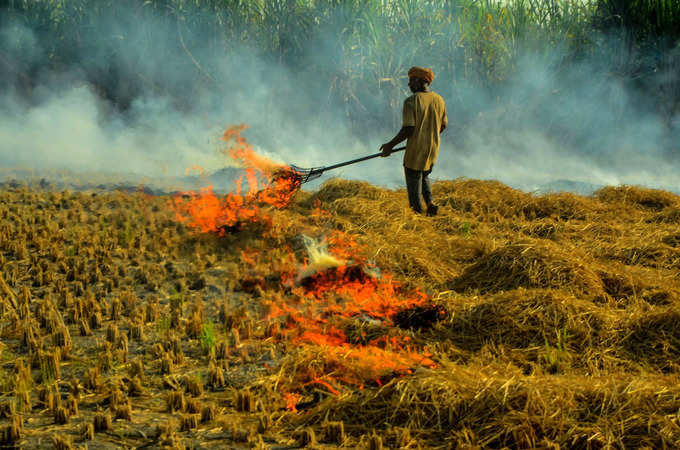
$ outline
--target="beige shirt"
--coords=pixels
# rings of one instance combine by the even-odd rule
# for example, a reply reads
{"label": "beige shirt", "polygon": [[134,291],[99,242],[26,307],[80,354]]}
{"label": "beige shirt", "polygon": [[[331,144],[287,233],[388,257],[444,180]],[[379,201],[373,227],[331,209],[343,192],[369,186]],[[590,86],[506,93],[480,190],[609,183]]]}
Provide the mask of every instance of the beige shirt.
{"label": "beige shirt", "polygon": [[413,126],[414,130],[412,135],[408,138],[403,162],[404,166],[410,169],[423,171],[430,170],[436,161],[440,144],[440,132],[442,125],[448,125],[444,99],[433,91],[427,92],[418,92],[409,97],[404,101],[403,110],[403,126]]}

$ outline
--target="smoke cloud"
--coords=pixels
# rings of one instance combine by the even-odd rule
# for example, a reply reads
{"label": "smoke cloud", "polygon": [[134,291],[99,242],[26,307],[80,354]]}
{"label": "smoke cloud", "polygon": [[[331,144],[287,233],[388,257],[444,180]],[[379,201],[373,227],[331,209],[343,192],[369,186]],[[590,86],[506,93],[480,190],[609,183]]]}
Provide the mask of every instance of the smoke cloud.
{"label": "smoke cloud", "polygon": [[[346,110],[328,101],[329,86],[320,86],[316,74],[304,70],[304,66],[321,67],[329,73],[343,72],[330,36],[317,37],[318,51],[304,55],[300,70],[274,64],[255,50],[244,46],[216,55],[196,44],[204,39],[150,18],[143,24],[113,18],[97,27],[97,32],[127,40],[113,58],[102,47],[83,46],[77,67],[47,68],[47,49],[29,26],[7,20],[0,23],[0,67],[7,78],[0,91],[0,168],[45,172],[65,170],[75,173],[116,174],[138,180],[180,185],[188,167],[199,166],[212,173],[231,164],[219,151],[221,133],[227,125],[244,123],[250,126],[244,134],[258,151],[276,160],[304,167],[322,166],[374,153],[399,130],[400,104],[387,107],[362,128],[351,121]],[[602,185],[634,184],[680,191],[680,160],[673,155],[680,141],[680,116],[667,121],[641,93],[608,75],[608,68],[587,59],[563,68],[526,51],[513,79],[494,89],[470,84],[452,84],[436,79],[432,87],[454,108],[449,108],[450,127],[443,136],[439,158],[432,175],[436,179],[472,178],[495,179],[524,190],[561,189],[588,191]],[[403,186],[401,155],[376,159],[329,173],[311,187],[332,176],[359,179],[392,188]],[[94,74],[110,79],[111,92],[100,92],[84,74]],[[162,37],[153,48],[140,36],[149,30]],[[385,103],[378,96],[362,100],[377,111]],[[131,80],[144,80],[146,86],[160,86],[143,92]],[[127,99],[123,108],[113,105],[110,96]],[[408,94],[405,75],[399,88],[405,98]],[[181,70],[190,59],[195,68],[191,73]],[[406,64],[429,65],[427,60],[413,60]]]}

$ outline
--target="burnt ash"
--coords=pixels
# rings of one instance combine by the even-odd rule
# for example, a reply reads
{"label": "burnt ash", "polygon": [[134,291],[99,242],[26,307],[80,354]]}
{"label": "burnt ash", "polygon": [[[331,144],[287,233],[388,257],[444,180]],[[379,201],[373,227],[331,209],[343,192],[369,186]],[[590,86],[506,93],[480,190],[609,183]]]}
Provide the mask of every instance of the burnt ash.
{"label": "burnt ash", "polygon": [[392,319],[395,325],[400,328],[404,329],[423,330],[432,328],[437,323],[446,319],[449,315],[447,310],[443,307],[439,305],[420,305],[414,307],[405,309],[398,312]]}
{"label": "burnt ash", "polygon": [[375,284],[375,279],[364,271],[360,265],[352,265],[348,266],[343,266],[336,268],[330,268],[324,271],[304,278],[300,281],[300,285],[305,288],[307,293],[316,291],[318,288],[330,285],[338,285],[350,282],[370,283]]}

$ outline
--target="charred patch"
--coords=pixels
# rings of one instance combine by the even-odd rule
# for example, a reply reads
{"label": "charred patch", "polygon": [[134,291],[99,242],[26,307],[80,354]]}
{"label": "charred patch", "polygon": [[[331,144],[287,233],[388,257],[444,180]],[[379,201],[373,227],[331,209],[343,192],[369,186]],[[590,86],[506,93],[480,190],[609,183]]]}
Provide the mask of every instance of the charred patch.
{"label": "charred patch", "polygon": [[221,236],[237,234],[245,228],[245,224],[242,222],[236,222],[238,223],[227,225],[223,225],[218,228],[218,234]]}
{"label": "charred patch", "polygon": [[448,311],[441,305],[420,305],[399,311],[393,318],[394,324],[398,327],[404,329],[422,330],[431,328],[437,323],[446,319],[449,315]]}
{"label": "charred patch", "polygon": [[360,265],[351,265],[347,266],[343,266],[328,269],[322,272],[311,275],[304,278],[300,281],[300,285],[309,293],[332,286],[344,283],[358,282],[363,283],[375,283],[375,279],[370,275],[366,273]]}
{"label": "charred patch", "polygon": [[262,276],[252,275],[246,276],[240,280],[240,287],[241,291],[251,294],[258,294],[265,289],[277,289],[281,288],[282,279],[280,274],[271,274],[273,275]]}

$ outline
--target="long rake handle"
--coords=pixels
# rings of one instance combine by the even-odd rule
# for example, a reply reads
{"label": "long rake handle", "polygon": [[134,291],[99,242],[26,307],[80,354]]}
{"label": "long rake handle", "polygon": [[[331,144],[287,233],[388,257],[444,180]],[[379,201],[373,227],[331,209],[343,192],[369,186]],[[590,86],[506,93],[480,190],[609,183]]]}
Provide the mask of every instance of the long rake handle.
{"label": "long rake handle", "polygon": [[[345,166],[364,161],[370,159],[378,157],[382,155],[382,151],[371,155],[340,163],[329,166],[319,168],[317,173],[321,173],[330,170]],[[407,147],[401,147],[392,150],[392,152],[396,152],[404,150]]]}

